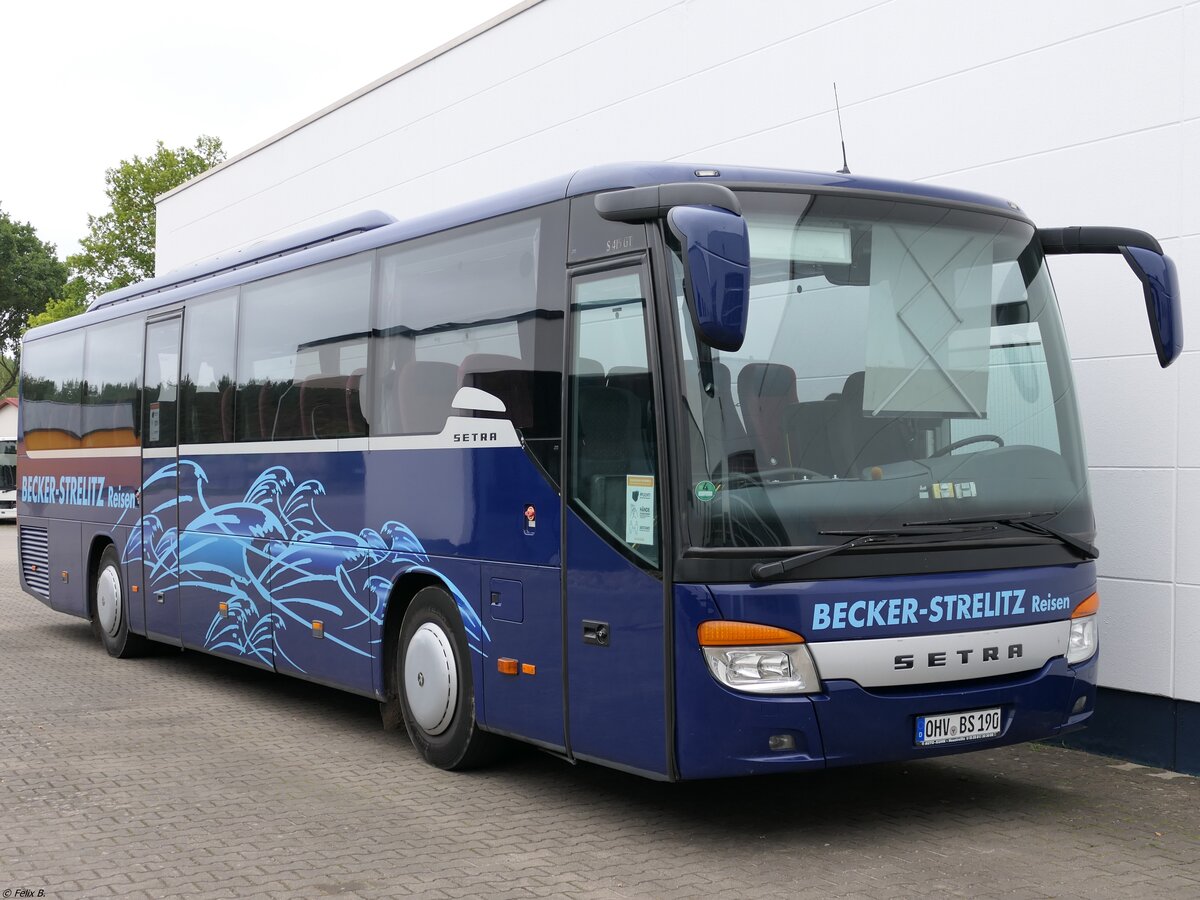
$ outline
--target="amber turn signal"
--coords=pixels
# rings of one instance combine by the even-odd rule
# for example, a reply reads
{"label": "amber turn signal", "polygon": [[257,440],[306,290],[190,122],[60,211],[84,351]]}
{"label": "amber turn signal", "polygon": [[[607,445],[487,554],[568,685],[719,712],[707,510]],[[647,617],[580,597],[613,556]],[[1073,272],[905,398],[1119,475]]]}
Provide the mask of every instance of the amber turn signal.
{"label": "amber turn signal", "polygon": [[1098,613],[1099,607],[1099,600],[1098,593],[1093,593],[1078,604],[1072,613],[1072,618],[1078,618],[1091,615]]}
{"label": "amber turn signal", "polygon": [[698,629],[698,638],[701,646],[733,646],[778,645],[803,643],[803,637],[789,630],[767,625],[719,620],[703,622]]}

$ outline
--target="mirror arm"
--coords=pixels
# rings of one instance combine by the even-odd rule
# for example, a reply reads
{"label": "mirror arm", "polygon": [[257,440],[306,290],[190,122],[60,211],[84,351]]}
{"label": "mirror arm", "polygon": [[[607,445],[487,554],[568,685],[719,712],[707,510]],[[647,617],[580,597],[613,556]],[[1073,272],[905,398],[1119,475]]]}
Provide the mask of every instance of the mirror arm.
{"label": "mirror arm", "polygon": [[684,182],[664,184],[605,192],[596,195],[594,201],[595,207],[599,215],[606,220],[624,222],[643,222],[665,217],[671,208],[682,206],[708,206],[720,208],[740,216],[741,206],[737,196],[728,188],[720,184]]}
{"label": "mirror arm", "polygon": [[1121,253],[1123,247],[1136,247],[1152,251],[1161,255],[1163,251],[1158,241],[1146,232],[1131,228],[1098,226],[1074,226],[1061,228],[1039,228],[1038,233],[1045,254]]}

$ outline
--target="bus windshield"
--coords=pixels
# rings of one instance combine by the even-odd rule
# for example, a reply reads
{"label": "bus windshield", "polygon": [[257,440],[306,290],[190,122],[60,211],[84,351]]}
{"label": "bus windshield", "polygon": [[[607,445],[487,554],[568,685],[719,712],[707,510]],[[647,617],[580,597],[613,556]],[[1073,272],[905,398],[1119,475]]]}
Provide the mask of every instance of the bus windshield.
{"label": "bus windshield", "polygon": [[0,440],[0,492],[15,491],[16,483],[17,445],[13,440]]}
{"label": "bus windshield", "polygon": [[684,298],[682,269],[676,252],[673,266],[689,449],[687,496],[692,547],[818,547],[844,543],[848,535],[908,529],[921,523],[1031,517],[1061,532],[1089,537],[1094,530],[1067,352],[1052,288],[1033,226],[1020,219],[963,208],[873,198],[744,191],[740,196],[751,239],[751,290],[746,339],[738,352],[719,352],[698,341]]}

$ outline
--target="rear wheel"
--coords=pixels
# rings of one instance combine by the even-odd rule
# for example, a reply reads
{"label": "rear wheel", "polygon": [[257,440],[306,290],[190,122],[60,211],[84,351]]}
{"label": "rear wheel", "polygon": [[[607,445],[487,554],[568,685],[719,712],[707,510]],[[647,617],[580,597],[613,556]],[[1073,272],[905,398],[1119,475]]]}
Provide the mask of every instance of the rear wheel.
{"label": "rear wheel", "polygon": [[494,758],[499,739],[480,730],[475,717],[475,700],[469,652],[457,609],[448,594],[440,588],[427,587],[417,593],[405,614],[393,667],[393,681],[409,736],[421,756],[432,765],[449,770],[469,768],[484,764]]}
{"label": "rear wheel", "polygon": [[93,628],[99,636],[107,652],[113,657],[124,658],[138,655],[144,651],[148,641],[142,636],[129,631],[128,608],[119,559],[116,549],[110,544],[102,552],[92,588],[92,614]]}

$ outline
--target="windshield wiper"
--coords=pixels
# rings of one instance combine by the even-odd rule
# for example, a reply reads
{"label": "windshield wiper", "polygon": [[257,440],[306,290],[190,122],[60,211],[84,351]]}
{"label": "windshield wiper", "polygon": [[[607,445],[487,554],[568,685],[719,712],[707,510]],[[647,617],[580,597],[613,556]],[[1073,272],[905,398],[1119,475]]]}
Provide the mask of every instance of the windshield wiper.
{"label": "windshield wiper", "polygon": [[919,543],[931,536],[941,536],[948,539],[961,537],[961,531],[942,528],[922,531],[879,530],[875,531],[862,530],[852,531],[820,531],[824,535],[855,535],[844,543],[817,548],[782,560],[757,564],[751,567],[751,576],[757,580],[766,580],[802,567],[831,555],[862,546],[878,544],[896,544]]}
{"label": "windshield wiper", "polygon": [[1057,515],[1053,510],[1049,512],[1025,513],[1013,516],[956,518],[903,523],[905,528],[916,527],[997,524],[1041,536],[1054,538],[1088,559],[1097,559],[1100,551],[1092,544],[1067,533],[1032,520]]}

